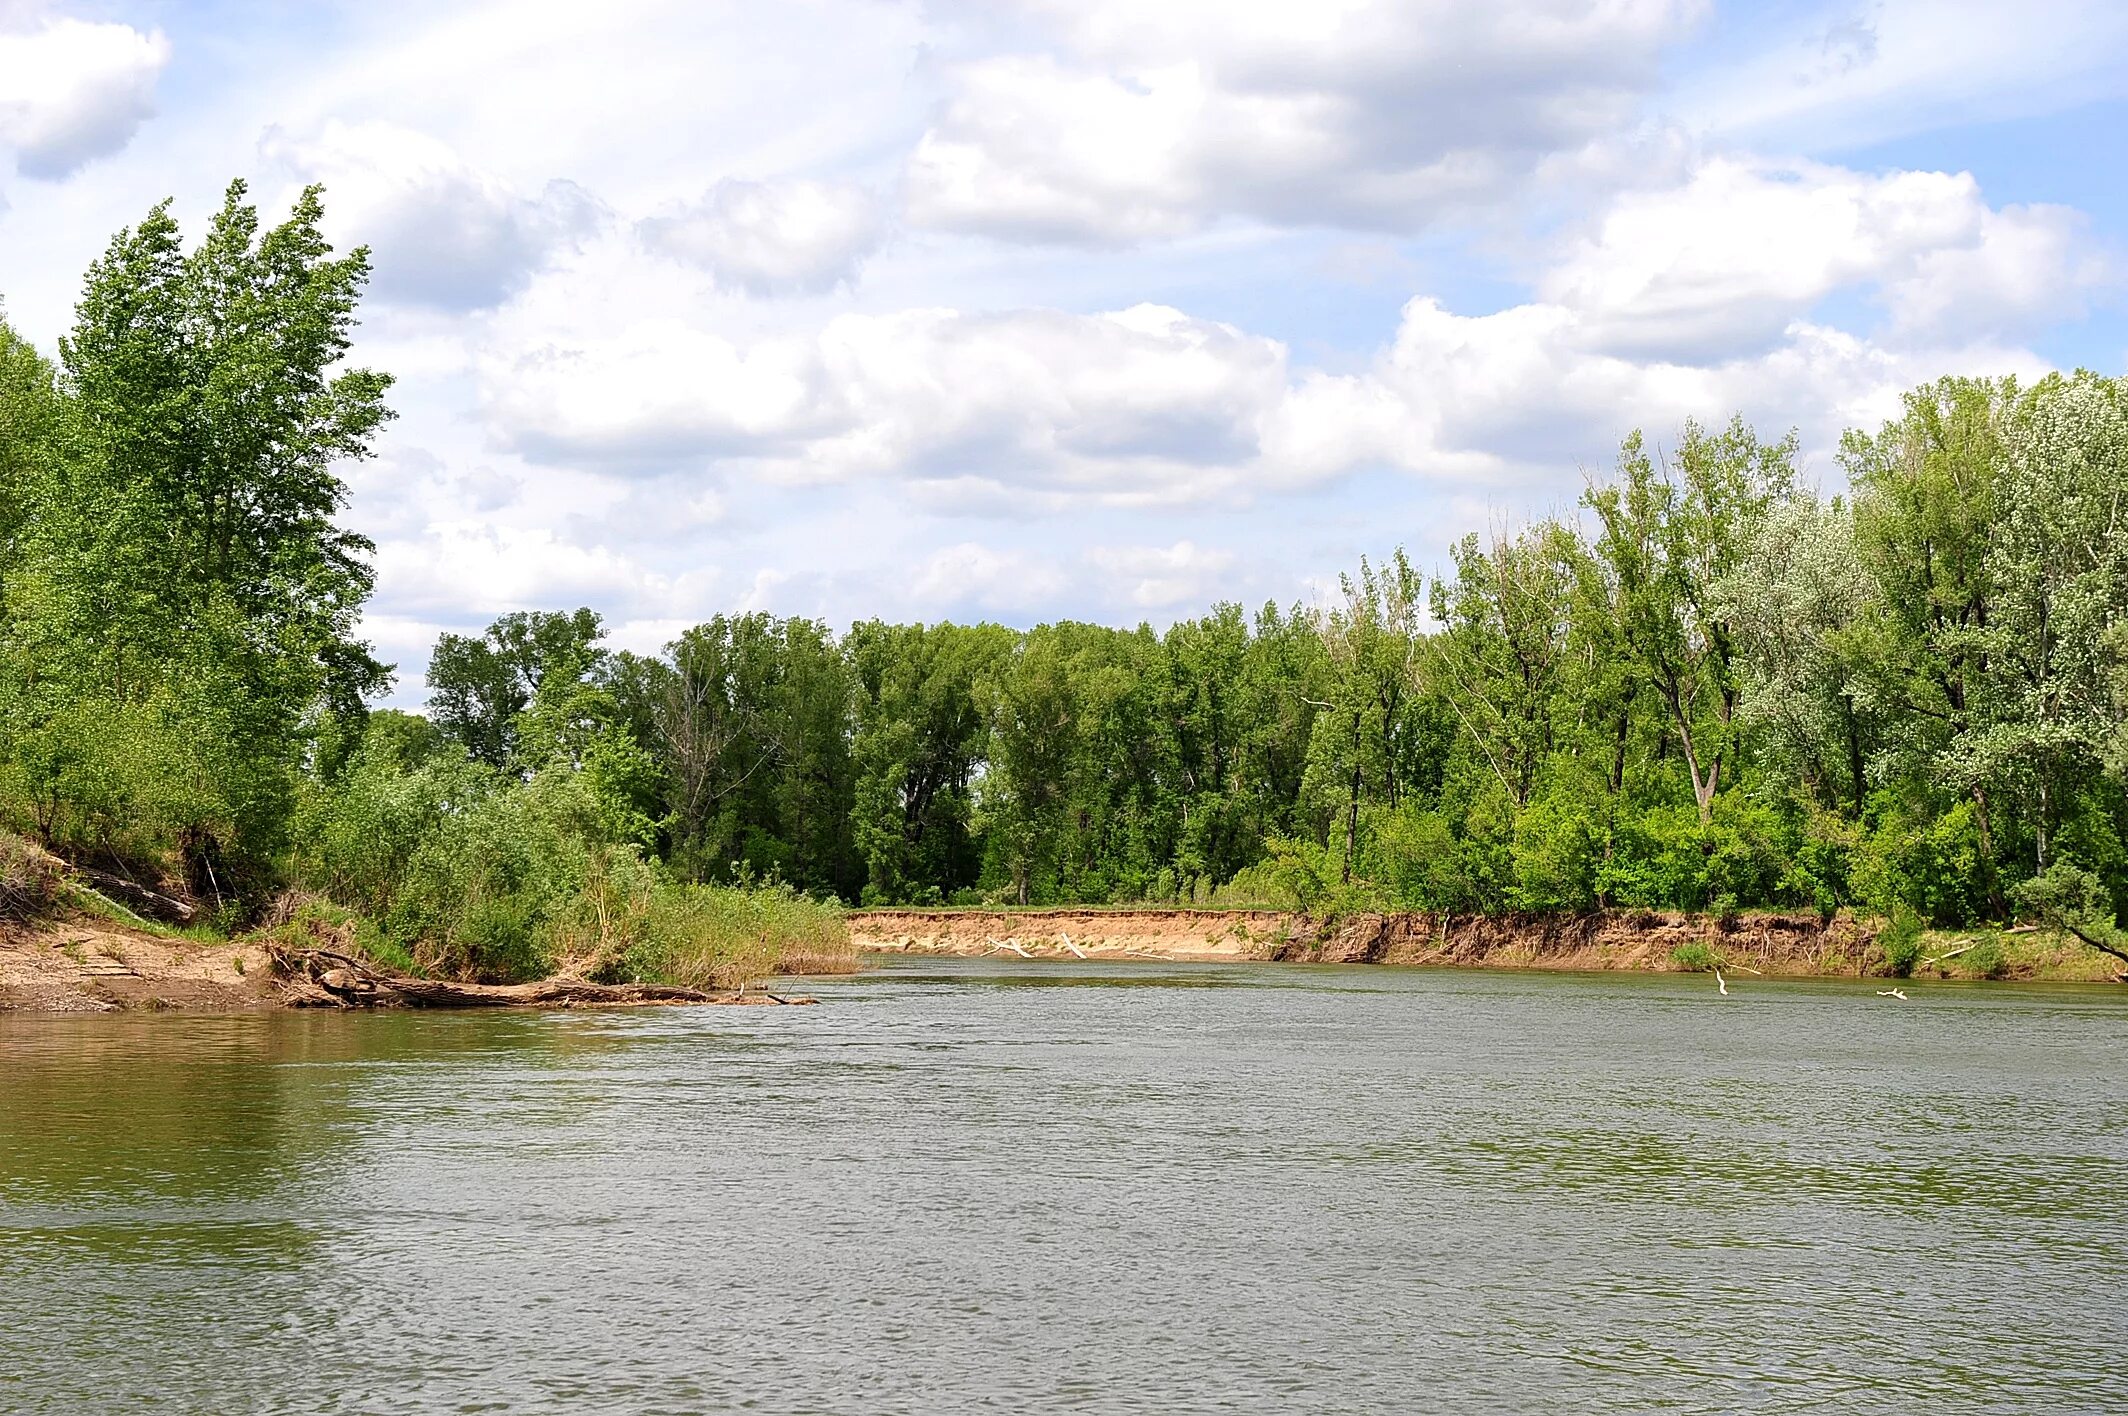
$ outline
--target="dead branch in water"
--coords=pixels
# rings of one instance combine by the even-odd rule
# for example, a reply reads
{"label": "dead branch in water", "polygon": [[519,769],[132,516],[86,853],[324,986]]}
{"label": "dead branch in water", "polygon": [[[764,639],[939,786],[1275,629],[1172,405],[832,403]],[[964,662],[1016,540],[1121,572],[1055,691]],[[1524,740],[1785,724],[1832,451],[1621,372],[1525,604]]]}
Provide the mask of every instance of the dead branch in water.
{"label": "dead branch in water", "polygon": [[291,948],[273,944],[268,951],[278,975],[291,983],[296,1006],[461,1008],[605,1006],[652,1003],[722,1004],[812,1004],[817,1000],[806,997],[782,997],[768,993],[715,993],[675,986],[651,984],[601,984],[574,978],[554,978],[523,984],[468,984],[381,973],[359,959],[325,948]]}

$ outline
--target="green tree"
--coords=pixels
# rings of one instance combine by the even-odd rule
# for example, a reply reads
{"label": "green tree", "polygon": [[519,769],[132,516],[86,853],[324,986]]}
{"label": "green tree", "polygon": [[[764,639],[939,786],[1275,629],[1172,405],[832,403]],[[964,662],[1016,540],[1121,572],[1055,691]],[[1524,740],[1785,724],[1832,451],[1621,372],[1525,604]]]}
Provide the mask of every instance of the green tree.
{"label": "green tree", "polygon": [[521,717],[545,689],[552,704],[564,689],[584,685],[603,668],[607,653],[598,645],[604,633],[601,617],[586,607],[572,612],[513,612],[497,618],[479,636],[441,635],[432,653],[428,673],[428,712],[432,721],[476,760],[501,770],[519,766]]}

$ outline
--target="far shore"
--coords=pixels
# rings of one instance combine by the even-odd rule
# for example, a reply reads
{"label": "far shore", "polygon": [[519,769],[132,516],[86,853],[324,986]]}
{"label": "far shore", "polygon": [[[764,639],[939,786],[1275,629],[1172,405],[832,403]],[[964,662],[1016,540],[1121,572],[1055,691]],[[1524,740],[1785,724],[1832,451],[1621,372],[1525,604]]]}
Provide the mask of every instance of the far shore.
{"label": "far shore", "polygon": [[[1795,977],[1893,978],[1878,939],[1878,924],[1842,913],[1829,922],[1814,914],[1747,913],[1729,917],[1695,913],[1612,909],[1586,913],[1489,916],[1364,914],[1325,919],[1288,911],[1108,907],[983,909],[957,908],[859,909],[848,916],[853,947],[871,953],[1077,961],[1269,962],[1664,972],[1728,970],[1735,973]],[[2082,982],[2116,981],[2119,964],[2065,934],[2029,928],[1931,932],[1911,975],[1920,978]]]}
{"label": "far shore", "polygon": [[[851,947],[862,954],[1069,962],[1291,963],[1583,971],[1704,972],[1741,976],[1891,979],[1873,922],[1811,915],[1745,914],[1725,919],[1706,914],[1613,910],[1578,915],[1468,916],[1365,914],[1329,920],[1283,911],[1098,907],[1031,909],[864,909],[847,913]],[[0,935],[0,1012],[257,1011],[331,1003],[277,973],[270,946],[258,937],[217,941],[143,930],[100,917],[77,916],[8,925]],[[1942,931],[1927,936],[1913,979],[2118,982],[2117,963],[2063,934],[2027,929]],[[565,992],[525,985],[522,996],[493,1000],[529,1006],[585,1006]]]}

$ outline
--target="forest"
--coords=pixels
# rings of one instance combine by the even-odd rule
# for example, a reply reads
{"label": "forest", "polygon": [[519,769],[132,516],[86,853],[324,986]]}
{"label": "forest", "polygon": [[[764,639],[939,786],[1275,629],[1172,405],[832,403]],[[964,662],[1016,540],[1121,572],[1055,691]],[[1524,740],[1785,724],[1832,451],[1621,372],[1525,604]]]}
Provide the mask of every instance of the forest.
{"label": "forest", "polygon": [[55,364],[0,324],[0,826],[96,868],[181,885],[234,928],[290,889],[345,915],[377,956],[460,977],[530,977],[565,957],[611,976],[665,972],[712,917],[846,904],[1244,903],[1314,911],[1857,910],[1948,924],[2044,917],[2117,948],[2128,879],[2128,381],[2083,371],[2032,381],[1950,378],[1909,392],[1897,417],[1840,442],[1836,496],[1808,484],[1795,435],[1768,438],[1736,419],[1629,436],[1571,514],[1463,538],[1444,567],[1362,560],[1321,603],[1221,605],[1166,626],[854,623],[749,614],[713,617],[651,656],[611,649],[592,609],[517,612],[435,644],[423,714],[378,708],[394,678],[358,635],[374,548],[344,521],[346,465],[371,454],[390,420],[388,375],[346,365],[368,258],[330,250],[315,189],[267,229],[239,184],[190,250],[164,203],[93,263]]}

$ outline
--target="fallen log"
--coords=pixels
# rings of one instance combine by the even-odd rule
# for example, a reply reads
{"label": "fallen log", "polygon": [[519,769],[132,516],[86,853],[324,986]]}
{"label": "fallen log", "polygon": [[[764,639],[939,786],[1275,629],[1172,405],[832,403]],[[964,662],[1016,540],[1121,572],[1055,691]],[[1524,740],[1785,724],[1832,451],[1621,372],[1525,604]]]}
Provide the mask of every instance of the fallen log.
{"label": "fallen log", "polygon": [[648,1004],[805,1005],[818,1001],[809,997],[784,997],[764,992],[713,992],[660,984],[603,984],[575,978],[560,977],[519,984],[470,984],[382,973],[362,961],[329,949],[268,946],[276,973],[287,983],[295,1006],[461,1008],[611,1006]]}

